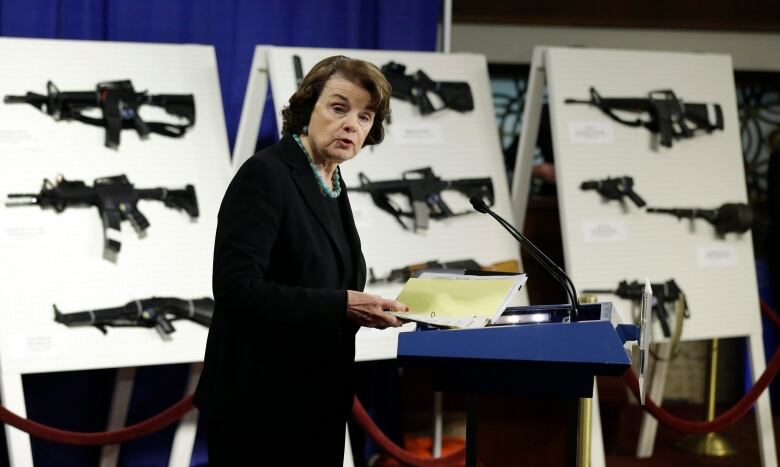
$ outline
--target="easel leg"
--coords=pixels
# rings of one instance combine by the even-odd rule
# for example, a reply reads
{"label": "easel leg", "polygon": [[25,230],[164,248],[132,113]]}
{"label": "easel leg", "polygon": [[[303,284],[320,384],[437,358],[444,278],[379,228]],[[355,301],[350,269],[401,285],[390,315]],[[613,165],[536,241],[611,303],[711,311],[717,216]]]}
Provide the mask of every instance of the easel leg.
{"label": "easel leg", "polygon": [[[197,410],[192,410],[183,417],[179,423],[173,439],[169,462],[169,467],[189,467],[191,461],[193,448],[197,432],[198,413]],[[185,390],[185,396],[191,394],[195,391],[203,365],[202,363],[192,363],[190,367],[187,384]]]}
{"label": "easel leg", "polygon": [[[117,370],[107,426],[108,431],[119,429],[125,426],[129,405],[134,383],[134,379],[136,371],[134,367],[118,368]],[[117,465],[119,453],[121,445],[120,444],[102,446],[101,452],[100,467],[113,467]]]}
{"label": "easel leg", "polygon": [[[656,345],[656,351],[659,358],[654,360],[653,364],[652,377],[648,394],[660,407],[662,403],[665,384],[668,367],[668,361],[671,355],[671,343],[660,343]],[[636,455],[637,458],[648,458],[652,456],[658,424],[657,420],[647,413],[643,413]]]}
{"label": "easel leg", "polygon": [[511,189],[512,201],[516,225],[522,230],[524,225],[529,195],[529,189],[533,165],[533,155],[538,135],[544,97],[545,77],[544,49],[535,47],[533,54],[525,100],[525,104],[521,127],[521,131]]}
{"label": "easel leg", "polygon": [[[755,409],[757,429],[760,453],[763,467],[778,467],[777,458],[770,401],[767,391],[764,391],[759,397],[755,405]],[[761,332],[748,336],[752,376],[753,384],[765,369],[765,357]]]}
{"label": "easel leg", "polygon": [[352,455],[351,443],[350,440],[348,426],[346,426],[345,429],[346,430],[345,437],[345,448],[343,460],[343,467],[354,467],[354,461]]}
{"label": "easel leg", "polygon": [[[30,439],[29,435],[22,431],[5,424],[5,435],[7,444],[10,463],[11,467],[33,467],[33,463]],[[22,382],[22,375],[17,373],[3,373],[0,379],[0,389],[2,393],[0,397],[4,406],[9,410],[22,417],[27,417]]]}
{"label": "easel leg", "polygon": [[237,170],[255,151],[259,133],[269,85],[269,76],[268,72],[269,64],[267,58],[268,50],[264,48],[256,48],[254,53],[253,64],[256,68],[251,70],[246,90],[232,157],[233,169]]}

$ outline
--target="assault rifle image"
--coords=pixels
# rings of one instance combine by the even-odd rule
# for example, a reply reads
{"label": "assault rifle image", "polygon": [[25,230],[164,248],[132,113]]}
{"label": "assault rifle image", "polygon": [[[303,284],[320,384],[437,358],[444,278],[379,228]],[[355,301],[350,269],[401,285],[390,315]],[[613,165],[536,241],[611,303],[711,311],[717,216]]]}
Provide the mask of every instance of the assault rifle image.
{"label": "assault rifle image", "polygon": [[[75,120],[87,124],[105,128],[105,146],[114,149],[119,148],[121,129],[134,128],[141,139],[147,139],[150,132],[170,137],[181,137],[195,122],[195,107],[193,94],[170,94],[150,95],[146,91],[136,92],[130,80],[99,82],[94,91],[77,91],[61,92],[52,81],[47,81],[47,95],[28,92],[23,96],[5,95],[4,102],[8,104],[27,103],[50,115],[56,120]],[[139,115],[139,108],[143,105],[161,107],[168,113],[187,120],[185,124],[143,121]],[[87,116],[82,112],[98,107],[102,112],[101,118]]]}
{"label": "assault rifle image", "polygon": [[66,313],[60,312],[56,305],[53,305],[55,321],[69,327],[86,326],[93,326],[100,330],[103,334],[107,334],[106,326],[119,327],[135,326],[140,327],[155,327],[161,335],[167,335],[175,332],[172,321],[183,319],[188,319],[209,328],[214,310],[214,300],[210,298],[193,299],[189,300],[167,297],[152,297],[147,299],[135,300],[118,307]]}
{"label": "assault rifle image", "polygon": [[406,266],[398,269],[393,269],[387,276],[380,278],[375,277],[373,268],[369,268],[369,284],[375,285],[391,283],[403,283],[410,279],[418,269],[446,269],[475,270],[494,271],[515,273],[519,272],[519,265],[518,261],[514,260],[503,261],[489,265],[481,265],[472,259],[466,259],[444,262],[440,262],[435,260]]}
{"label": "assault rifle image", "polygon": [[646,203],[633,189],[633,178],[629,176],[611,178],[607,177],[606,179],[585,181],[580,185],[581,190],[595,190],[603,197],[609,200],[623,200],[624,197],[631,199],[637,207],[644,207]]}
{"label": "assault rifle image", "polygon": [[[491,178],[483,178],[444,180],[434,174],[430,167],[409,170],[402,173],[402,179],[373,182],[365,175],[359,172],[360,186],[351,190],[370,194],[377,207],[393,215],[405,230],[428,229],[429,219],[440,219],[474,213],[473,209],[461,212],[453,212],[441,197],[441,192],[445,190],[456,190],[469,198],[476,196],[488,202],[491,207],[494,202],[494,193]],[[404,211],[395,205],[389,197],[394,194],[402,194],[408,197],[411,205],[411,211]],[[412,229],[403,221],[401,217],[410,217],[415,220]]]}
{"label": "assault rifle image", "polygon": [[[671,337],[671,332],[669,322],[669,314],[665,304],[670,304],[675,302],[679,299],[682,292],[673,278],[663,283],[655,283],[651,284],[653,295],[653,301],[652,310],[658,318],[663,333],[665,337]],[[637,303],[641,303],[644,286],[643,282],[637,281],[627,282],[625,279],[619,282],[617,289],[599,289],[583,290],[583,294],[610,294]],[[684,312],[685,318],[689,317],[689,312],[686,301]]]}
{"label": "assault rifle image", "polygon": [[[469,84],[465,82],[456,82],[434,81],[420,69],[414,74],[406,75],[406,66],[392,61],[380,67],[382,72],[390,83],[392,90],[392,96],[411,103],[419,109],[422,115],[428,115],[434,112],[447,108],[460,112],[472,111],[474,107],[473,98]],[[441,100],[443,105],[436,109],[429,99],[428,93],[434,94]]]}
{"label": "assault rifle image", "polygon": [[718,235],[722,236],[730,232],[740,233],[744,233],[752,227],[754,220],[754,214],[751,208],[747,204],[741,203],[726,203],[715,209],[685,208],[659,208],[647,207],[646,212],[651,213],[670,214],[675,216],[679,219],[685,218],[692,219],[700,218],[706,220],[714,226]]}
{"label": "assault rifle image", "polygon": [[183,189],[172,190],[164,188],[136,189],[123,173],[116,176],[97,178],[91,188],[82,181],[68,181],[61,175],[57,176],[54,183],[45,178],[40,193],[13,193],[7,195],[6,206],[18,206],[37,205],[42,208],[52,208],[59,213],[70,207],[85,206],[96,206],[102,219],[104,234],[104,247],[107,254],[117,254],[122,246],[118,239],[122,220],[128,219],[141,236],[150,224],[146,217],[138,210],[137,203],[141,200],[154,200],[161,201],[168,207],[183,210],[192,218],[200,216],[194,186],[189,184]]}
{"label": "assault rifle image", "polygon": [[[635,127],[643,127],[660,136],[660,145],[671,148],[673,139],[691,138],[698,132],[710,133],[716,130],[723,130],[724,126],[723,115],[720,104],[688,103],[678,98],[672,90],[658,90],[649,92],[647,98],[602,98],[595,88],[590,87],[590,100],[566,99],[565,104],[588,104],[596,107],[613,120],[622,124]],[[637,113],[645,113],[649,115],[649,120],[638,119],[633,120],[621,118],[614,111],[623,111]],[[714,122],[710,119],[709,108],[714,116]]]}

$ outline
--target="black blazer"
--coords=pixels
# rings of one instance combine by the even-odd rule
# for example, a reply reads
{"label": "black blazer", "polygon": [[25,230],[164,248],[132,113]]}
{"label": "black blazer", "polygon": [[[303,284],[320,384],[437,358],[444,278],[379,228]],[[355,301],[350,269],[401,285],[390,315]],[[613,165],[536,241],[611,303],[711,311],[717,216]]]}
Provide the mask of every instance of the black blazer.
{"label": "black blazer", "polygon": [[305,154],[291,137],[285,136],[279,143],[256,154],[243,164],[228,187],[220,209],[215,244],[213,271],[214,314],[209,333],[202,375],[195,396],[195,405],[210,417],[226,420],[259,418],[270,424],[286,424],[337,423],[343,440],[344,422],[351,409],[353,390],[354,335],[359,326],[346,319],[346,293],[342,285],[343,258],[350,254],[356,273],[349,281],[349,288],[362,291],[366,280],[365,264],[345,187],[338,198],[350,251],[340,251],[329,222],[326,203]]}

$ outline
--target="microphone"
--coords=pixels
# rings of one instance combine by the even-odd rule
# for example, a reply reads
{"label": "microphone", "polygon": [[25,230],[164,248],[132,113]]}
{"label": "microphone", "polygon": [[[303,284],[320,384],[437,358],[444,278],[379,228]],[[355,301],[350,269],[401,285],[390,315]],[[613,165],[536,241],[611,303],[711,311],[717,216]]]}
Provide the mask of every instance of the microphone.
{"label": "microphone", "polygon": [[578,321],[580,314],[580,307],[575,286],[567,274],[539,249],[526,237],[508,222],[489,208],[481,198],[475,196],[470,198],[470,203],[477,212],[489,214],[512,235],[531,256],[558,282],[562,285],[568,296],[572,306],[570,314],[570,321]]}

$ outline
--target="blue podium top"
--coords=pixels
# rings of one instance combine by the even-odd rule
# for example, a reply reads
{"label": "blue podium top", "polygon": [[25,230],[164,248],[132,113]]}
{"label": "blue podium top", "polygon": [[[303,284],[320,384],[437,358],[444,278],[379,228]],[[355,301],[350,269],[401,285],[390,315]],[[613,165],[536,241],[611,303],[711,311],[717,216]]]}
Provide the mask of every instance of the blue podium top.
{"label": "blue podium top", "polygon": [[398,358],[402,365],[426,366],[433,370],[435,383],[444,390],[483,393],[547,395],[559,397],[588,397],[592,395],[593,377],[599,375],[619,376],[630,367],[630,358],[613,323],[609,319],[568,323],[549,323],[452,330],[425,330],[399,334]]}

